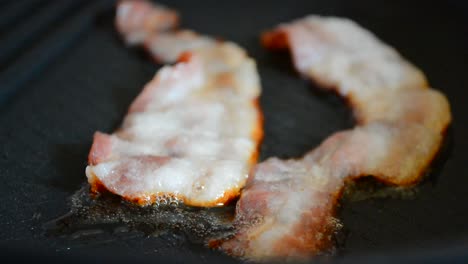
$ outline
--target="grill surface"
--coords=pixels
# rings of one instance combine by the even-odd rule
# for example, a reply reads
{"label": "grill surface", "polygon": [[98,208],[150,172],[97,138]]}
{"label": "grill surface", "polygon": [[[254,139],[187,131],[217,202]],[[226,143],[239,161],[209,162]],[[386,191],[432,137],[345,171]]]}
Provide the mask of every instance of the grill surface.
{"label": "grill surface", "polygon": [[[118,126],[129,104],[158,68],[140,50],[126,48],[113,29],[113,1],[72,1],[36,0],[31,1],[2,1],[0,5],[0,113],[0,200],[0,237],[3,250],[14,247],[8,254],[16,256],[36,250],[41,256],[45,252],[57,252],[64,257],[77,254],[83,257],[117,255],[138,256],[139,260],[153,261],[161,258],[174,260],[215,261],[219,259],[233,260],[175,236],[147,236],[136,231],[122,236],[109,233],[78,239],[44,236],[43,224],[68,212],[70,205],[69,199],[85,181],[84,170],[93,132],[97,130],[111,132]],[[272,156],[297,157],[314,147],[333,132],[354,126],[352,117],[342,100],[333,95],[320,92],[309,83],[298,78],[287,54],[271,54],[259,46],[258,36],[261,31],[310,13],[350,17],[399,50],[402,55],[426,72],[432,86],[446,94],[451,104],[454,120],[448,135],[447,145],[428,180],[421,185],[412,199],[372,199],[356,202],[344,202],[339,215],[344,224],[344,247],[338,251],[342,261],[374,261],[392,258],[402,260],[421,260],[425,258],[466,261],[468,257],[465,250],[468,245],[468,191],[468,170],[466,154],[468,147],[467,97],[468,77],[468,26],[465,5],[456,1],[431,4],[417,1],[303,1],[232,1],[221,3],[210,1],[160,1],[180,11],[184,27],[238,42],[257,60],[263,88],[261,103],[265,116],[265,137],[261,154],[262,159]]]}

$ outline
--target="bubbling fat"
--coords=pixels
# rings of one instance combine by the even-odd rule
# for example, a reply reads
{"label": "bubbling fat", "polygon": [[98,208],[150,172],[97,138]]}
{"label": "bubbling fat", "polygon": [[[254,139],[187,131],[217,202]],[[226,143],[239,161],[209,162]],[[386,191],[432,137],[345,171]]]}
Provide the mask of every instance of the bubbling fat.
{"label": "bubbling fat", "polygon": [[43,226],[47,235],[57,236],[65,239],[58,245],[57,250],[83,246],[83,241],[87,244],[91,241],[97,243],[108,241],[109,237],[122,239],[133,238],[146,240],[149,236],[155,238],[157,254],[164,254],[166,250],[173,251],[185,245],[198,244],[204,244],[213,237],[223,237],[232,235],[233,231],[232,220],[232,206],[210,208],[192,207],[179,203],[171,197],[159,196],[156,203],[145,206],[136,206],[132,203],[124,200],[117,196],[103,190],[98,197],[92,198],[89,194],[89,186],[84,186],[71,197],[71,210],[66,214],[47,223]]}
{"label": "bubbling fat", "polygon": [[333,234],[339,227],[334,217],[338,201],[344,191],[350,192],[351,188],[344,189],[346,185],[364,177],[370,176],[390,186],[405,189],[418,183],[442,146],[444,134],[451,120],[449,103],[443,94],[429,88],[424,74],[404,59],[392,48],[351,20],[334,17],[309,16],[283,25],[262,35],[262,44],[271,50],[290,49],[296,69],[301,74],[330,90],[334,90],[350,102],[358,122],[355,128],[333,134],[320,145],[300,159],[292,160],[269,159],[256,166],[237,204],[234,225],[236,231],[234,235],[223,240],[214,240],[211,244],[231,255],[252,261],[299,260],[319,255],[331,247]]}

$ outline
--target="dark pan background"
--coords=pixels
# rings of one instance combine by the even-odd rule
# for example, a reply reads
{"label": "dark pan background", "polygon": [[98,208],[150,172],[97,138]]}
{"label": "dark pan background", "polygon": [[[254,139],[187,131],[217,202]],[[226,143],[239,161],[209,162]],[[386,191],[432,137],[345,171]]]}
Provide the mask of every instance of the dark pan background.
{"label": "dark pan background", "polygon": [[[218,253],[179,241],[169,247],[164,239],[145,236],[96,239],[65,249],[61,240],[43,235],[42,224],[68,212],[70,208],[69,198],[86,181],[84,170],[93,132],[97,130],[112,132],[119,124],[129,104],[159,67],[136,49],[127,49],[113,29],[113,1],[10,0],[0,2],[0,233],[2,255],[21,259],[34,260],[102,261],[114,256],[113,261],[148,261],[166,260],[203,262],[232,260]],[[423,183],[414,199],[373,199],[356,202],[344,202],[339,215],[345,226],[345,243],[336,260],[345,262],[446,261],[468,262],[468,119],[465,114],[468,109],[468,13],[464,1],[383,1],[370,0],[352,1],[342,0],[312,1],[213,1],[160,1],[180,11],[184,27],[240,43],[257,62],[263,88],[261,103],[265,116],[265,137],[261,154],[262,159],[272,156],[298,157],[318,144],[333,132],[353,126],[352,115],[341,99],[333,95],[317,92],[317,88],[297,76],[294,72],[288,54],[270,54],[259,45],[258,36],[261,31],[310,13],[345,16],[353,19],[379,36],[426,73],[432,86],[444,92],[451,103],[454,121],[449,133],[447,147],[428,180]]]}

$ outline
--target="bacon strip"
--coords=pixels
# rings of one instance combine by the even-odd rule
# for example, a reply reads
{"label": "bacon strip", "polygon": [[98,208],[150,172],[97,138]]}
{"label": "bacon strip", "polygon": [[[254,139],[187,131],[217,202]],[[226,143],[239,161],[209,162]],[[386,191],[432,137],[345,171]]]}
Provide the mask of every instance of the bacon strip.
{"label": "bacon strip", "polygon": [[373,34],[349,19],[333,17],[324,17],[311,15],[288,24],[283,24],[271,31],[262,34],[262,42],[264,46],[272,50],[290,48],[296,70],[302,75],[316,82],[325,88],[333,90],[348,100],[354,110],[359,125],[363,125],[374,121],[383,120],[398,122],[408,121],[421,123],[439,133],[443,133],[451,120],[449,105],[444,95],[436,91],[428,89],[428,84],[426,78],[422,72],[406,60],[394,49],[381,41]]}
{"label": "bacon strip", "polygon": [[369,32],[350,20],[330,17],[310,16],[281,26],[261,36],[263,44],[272,50],[290,48],[297,71],[304,76],[338,93],[350,101],[359,125],[353,129],[333,134],[318,147],[298,160],[281,160],[273,158],[257,165],[237,204],[235,222],[236,234],[227,240],[213,243],[229,254],[254,261],[300,259],[315,256],[331,245],[331,235],[337,226],[334,216],[337,202],[346,182],[360,177],[371,176],[391,185],[400,186],[410,186],[418,182],[440,148],[445,130],[451,121],[450,109],[446,98],[440,93],[427,87],[427,82],[422,72],[401,57],[394,49],[383,43]]}
{"label": "bacon strip", "polygon": [[178,26],[179,20],[178,16],[176,12],[161,5],[153,4],[147,1],[143,1],[137,0],[133,1],[125,0],[120,0],[116,12],[115,26],[119,32],[125,39],[128,44],[139,44],[147,38],[151,34],[173,29]]}
{"label": "bacon strip", "polygon": [[210,45],[186,46],[186,31],[167,31],[176,25],[177,15],[174,11],[143,1],[119,1],[117,8],[116,24],[123,37],[131,44],[153,43],[158,52],[151,55],[163,62],[178,62],[173,66],[164,66],[147,85],[131,105],[121,127],[112,135],[96,132],[89,156],[89,165],[85,171],[93,192],[98,192],[104,189],[143,205],[154,203],[161,197],[171,197],[192,206],[219,206],[238,196],[258,155],[258,149],[262,136],[262,118],[257,102],[261,91],[255,62],[246,55],[245,51],[234,43],[219,41],[190,32],[190,41],[209,41]]}

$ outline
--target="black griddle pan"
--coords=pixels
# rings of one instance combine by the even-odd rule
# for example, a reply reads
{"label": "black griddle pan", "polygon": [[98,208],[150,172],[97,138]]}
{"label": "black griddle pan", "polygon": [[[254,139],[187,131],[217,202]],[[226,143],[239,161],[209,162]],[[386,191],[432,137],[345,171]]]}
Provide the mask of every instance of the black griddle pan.
{"label": "black griddle pan", "polygon": [[[237,261],[222,254],[192,243],[178,232],[154,236],[137,230],[119,233],[111,227],[101,232],[89,232],[81,236],[63,236],[51,234],[47,230],[51,222],[69,212],[73,197],[86,183],[84,169],[94,130],[111,132],[118,127],[130,103],[159,67],[141,49],[129,48],[120,40],[113,26],[114,1],[9,0],[0,2],[0,240],[0,251],[7,259],[35,261],[100,262],[190,262],[213,263]],[[349,17],[369,29],[425,72],[432,86],[446,94],[450,101],[454,121],[447,134],[447,143],[428,176],[410,198],[374,198],[351,202],[343,200],[339,215],[344,225],[336,256],[325,261],[344,263],[446,262],[451,263],[468,263],[468,102],[468,10],[465,1],[399,1],[368,0],[350,1],[342,0],[312,1],[211,1],[160,1],[180,11],[183,26],[203,33],[234,41],[244,47],[257,62],[263,89],[261,104],[265,117],[265,137],[261,151],[261,160],[275,155],[282,158],[297,157],[316,146],[333,132],[354,126],[352,115],[343,100],[332,94],[321,92],[312,84],[299,78],[294,71],[288,54],[271,54],[259,45],[259,33],[276,25],[311,13]]]}

